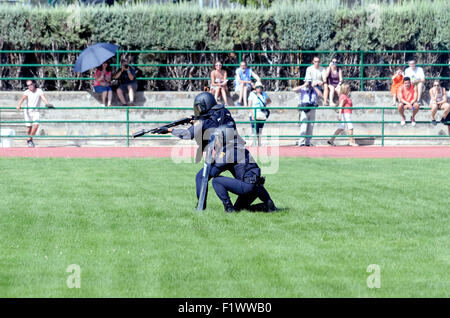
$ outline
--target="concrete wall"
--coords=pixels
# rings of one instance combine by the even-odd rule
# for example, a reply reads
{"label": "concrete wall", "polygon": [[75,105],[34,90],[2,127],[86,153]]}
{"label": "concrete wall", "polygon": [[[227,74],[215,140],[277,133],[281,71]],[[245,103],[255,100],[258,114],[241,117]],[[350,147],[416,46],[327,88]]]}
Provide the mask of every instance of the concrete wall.
{"label": "concrete wall", "polygon": [[[69,109],[58,109],[58,107],[101,107],[101,102],[99,96],[90,92],[47,92],[46,94],[50,102],[55,105],[56,109],[41,109],[41,120],[93,120],[126,121],[127,115],[126,110],[108,109],[87,110]],[[172,106],[191,107],[193,99],[200,92],[139,92],[136,101],[137,106],[129,110],[129,120],[134,121],[154,121],[159,120],[170,121],[193,114],[191,110],[143,110],[138,106],[150,106],[167,107]],[[450,144],[450,137],[428,139],[414,136],[437,135],[447,135],[447,127],[441,124],[434,126],[430,124],[430,111],[426,102],[423,109],[416,116],[417,123],[416,127],[412,127],[408,123],[404,128],[399,125],[400,116],[396,110],[386,110],[384,115],[386,121],[395,121],[384,125],[384,135],[411,135],[411,138],[385,138],[385,145],[414,144],[418,145],[441,144]],[[120,123],[41,123],[38,134],[43,136],[60,135],[122,135],[127,133],[127,124]],[[270,121],[298,121],[298,112],[295,108],[291,110],[272,110],[271,116],[264,129],[264,135],[289,135],[293,138],[285,138],[279,141],[283,145],[294,145],[297,140],[299,129],[298,124],[271,124]],[[36,139],[37,146],[127,146],[126,138],[108,137],[110,138],[74,138],[68,139],[54,138]],[[391,106],[392,100],[389,92],[352,92],[351,97],[355,107],[380,106]],[[268,92],[273,102],[271,106],[284,106],[295,107],[298,103],[298,95],[292,92]],[[159,137],[154,139],[144,138],[129,141],[131,146],[183,144],[190,144],[191,142]],[[380,121],[382,117],[382,110],[362,109],[353,111],[353,121]],[[355,123],[355,135],[381,134],[381,124],[361,123]],[[23,92],[0,92],[0,106],[15,107]],[[314,135],[328,135],[333,133],[337,127],[338,123],[317,123],[314,129]],[[337,120],[337,113],[330,109],[317,110],[316,121],[322,121]],[[15,110],[2,110],[0,114],[2,121],[23,120],[23,114]],[[10,128],[15,130],[17,135],[25,135],[25,129],[24,124],[14,124],[2,123],[0,128]],[[134,123],[129,126],[130,134],[144,128],[150,128],[160,125],[152,123]],[[248,121],[248,110],[232,110],[233,115],[237,121]],[[381,144],[381,138],[362,138],[357,141],[361,144]],[[250,124],[237,124],[241,135],[251,135]],[[325,145],[327,138],[314,138],[312,142],[316,145]],[[25,140],[21,138],[14,141],[14,146],[25,146]],[[230,106],[233,106],[238,96],[232,92]],[[337,144],[346,144],[347,138],[337,140]],[[277,137],[266,141],[270,144],[278,142]],[[118,101],[114,99],[113,105],[119,105]],[[436,115],[439,121],[441,111]]]}

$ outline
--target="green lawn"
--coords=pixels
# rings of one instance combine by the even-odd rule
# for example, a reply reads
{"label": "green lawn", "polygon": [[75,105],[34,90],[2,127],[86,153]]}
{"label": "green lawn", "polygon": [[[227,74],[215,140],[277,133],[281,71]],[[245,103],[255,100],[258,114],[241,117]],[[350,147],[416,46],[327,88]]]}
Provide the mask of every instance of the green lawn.
{"label": "green lawn", "polygon": [[[450,222],[449,217],[450,159],[333,159],[281,158],[279,173],[267,177],[266,186],[281,212],[273,214],[244,212],[226,215],[210,184],[208,210],[200,213],[194,210],[195,202],[194,175],[201,165],[175,164],[169,159],[10,159],[0,158],[0,233],[0,297],[450,297]],[[365,271],[370,264],[378,264],[381,270],[381,288],[368,289],[366,281],[370,273]],[[72,263],[81,267],[81,288],[67,288],[66,281],[70,274],[65,270]]]}

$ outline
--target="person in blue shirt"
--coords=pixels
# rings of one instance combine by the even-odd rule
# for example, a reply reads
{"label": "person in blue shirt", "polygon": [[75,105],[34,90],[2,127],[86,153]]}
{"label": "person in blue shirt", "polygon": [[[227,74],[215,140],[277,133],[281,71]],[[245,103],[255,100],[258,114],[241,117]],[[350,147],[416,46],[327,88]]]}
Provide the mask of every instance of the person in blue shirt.
{"label": "person in blue shirt", "polygon": [[252,77],[256,79],[256,81],[261,81],[260,77],[248,67],[246,62],[242,61],[240,64],[240,68],[236,69],[235,76],[234,84],[235,88],[235,92],[239,92],[239,98],[236,106],[243,106],[247,107],[247,102],[249,94],[254,86],[252,82]]}
{"label": "person in blue shirt", "polygon": [[[302,122],[300,128],[300,138],[297,144],[299,146],[313,146],[311,142],[314,127],[314,123],[308,121],[315,121],[316,109],[299,109],[299,121]],[[299,107],[318,107],[318,96],[322,96],[322,92],[317,88],[317,84],[314,83],[310,80],[306,80],[304,84],[296,87],[291,90],[300,94],[300,102]],[[308,137],[301,137],[306,136]]]}
{"label": "person in blue shirt", "polygon": [[[116,91],[118,97],[123,106],[135,106],[134,100],[135,98],[135,93],[137,90],[137,86],[136,71],[133,67],[129,65],[128,61],[126,59],[122,59],[121,63],[121,67],[114,76],[114,79],[119,79],[119,85]],[[130,102],[127,104],[124,96],[124,92],[128,92]]]}

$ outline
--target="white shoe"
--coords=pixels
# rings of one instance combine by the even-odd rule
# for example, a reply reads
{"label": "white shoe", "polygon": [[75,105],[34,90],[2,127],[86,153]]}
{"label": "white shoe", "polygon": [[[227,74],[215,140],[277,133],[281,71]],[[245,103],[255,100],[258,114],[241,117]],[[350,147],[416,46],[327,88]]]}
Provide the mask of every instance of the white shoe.
{"label": "white shoe", "polygon": [[416,122],[414,118],[412,116],[411,118],[411,126],[413,126],[413,128],[416,124]]}
{"label": "white shoe", "polygon": [[400,124],[402,125],[400,126],[405,126],[406,122],[404,119],[402,119]]}

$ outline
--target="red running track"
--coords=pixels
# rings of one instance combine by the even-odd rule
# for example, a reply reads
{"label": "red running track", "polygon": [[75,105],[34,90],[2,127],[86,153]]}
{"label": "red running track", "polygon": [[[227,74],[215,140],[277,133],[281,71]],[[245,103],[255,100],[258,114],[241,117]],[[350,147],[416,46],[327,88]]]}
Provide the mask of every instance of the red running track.
{"label": "red running track", "polygon": [[[398,147],[389,146],[381,147],[377,146],[357,147],[340,146],[336,147],[304,147],[283,146],[279,147],[250,147],[249,149],[254,156],[270,156],[291,157],[306,157],[315,158],[319,157],[340,158],[450,158],[450,146],[424,146],[408,147],[410,146]],[[172,153],[176,157],[193,157],[195,154],[195,147],[90,147],[39,147],[37,148],[0,148],[0,157],[34,157],[81,158],[111,158],[115,157],[126,158],[171,157]]]}

